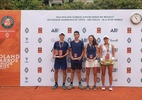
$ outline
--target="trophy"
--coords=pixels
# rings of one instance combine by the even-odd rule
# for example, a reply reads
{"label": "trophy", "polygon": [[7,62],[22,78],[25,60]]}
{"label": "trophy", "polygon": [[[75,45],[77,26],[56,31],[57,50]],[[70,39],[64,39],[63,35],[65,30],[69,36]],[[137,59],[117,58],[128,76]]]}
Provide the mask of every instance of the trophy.
{"label": "trophy", "polygon": [[74,53],[74,60],[78,60],[78,58],[77,53]]}
{"label": "trophy", "polygon": [[59,51],[58,50],[54,50],[54,56],[55,58],[59,58]]}

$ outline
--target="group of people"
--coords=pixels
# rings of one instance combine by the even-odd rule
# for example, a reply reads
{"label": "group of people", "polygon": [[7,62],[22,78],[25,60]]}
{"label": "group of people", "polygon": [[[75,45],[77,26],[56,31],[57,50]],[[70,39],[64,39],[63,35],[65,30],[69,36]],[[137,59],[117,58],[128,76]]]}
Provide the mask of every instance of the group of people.
{"label": "group of people", "polygon": [[[104,44],[100,45],[100,47],[98,47],[98,44],[94,36],[93,35],[89,35],[88,38],[89,43],[88,44],[84,46],[84,43],[80,40],[79,39],[80,35],[79,31],[75,31],[74,34],[74,40],[70,42],[70,46],[65,40],[64,42],[65,34],[63,33],[62,32],[59,36],[59,41],[57,41],[54,43],[53,50],[53,59],[55,59],[54,68],[55,69],[54,74],[55,84],[52,88],[53,90],[58,88],[58,70],[61,68],[63,72],[63,81],[62,88],[65,90],[67,88],[65,84],[66,80],[66,78],[67,72],[66,74],[67,64],[66,57],[69,53],[71,60],[71,81],[69,86],[68,87],[69,91],[70,90],[74,88],[73,84],[74,76],[75,71],[77,70],[78,81],[79,85],[77,86],[81,89],[85,89],[84,88],[81,83],[81,76],[82,62],[82,58],[85,57],[86,59],[85,63],[86,71],[86,90],[90,90],[89,81],[90,70],[92,67],[93,71],[93,76],[94,84],[93,89],[96,90],[97,90],[96,81],[97,83],[97,68],[100,67],[101,67],[101,72],[102,88],[103,92],[106,88],[105,87],[105,79],[106,69],[108,69],[109,81],[109,90],[111,91],[113,90],[112,83],[113,78],[112,74],[115,56],[114,46],[113,45],[109,43],[109,38],[108,36],[104,36],[103,41],[104,39]],[[99,58],[100,62],[98,60]]]}

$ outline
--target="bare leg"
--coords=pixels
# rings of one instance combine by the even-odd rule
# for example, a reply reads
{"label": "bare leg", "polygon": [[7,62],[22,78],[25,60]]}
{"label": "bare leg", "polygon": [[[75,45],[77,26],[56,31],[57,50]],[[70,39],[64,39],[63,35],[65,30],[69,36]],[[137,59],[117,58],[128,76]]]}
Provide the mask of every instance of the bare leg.
{"label": "bare leg", "polygon": [[66,70],[62,70],[63,72],[63,83],[67,82],[66,81]]}
{"label": "bare leg", "polygon": [[110,86],[112,86],[113,77],[112,74],[113,69],[113,65],[109,65],[111,66],[108,66],[108,70],[109,80]]}
{"label": "bare leg", "polygon": [[89,85],[89,78],[90,72],[90,68],[86,68],[86,84]]}
{"label": "bare leg", "polygon": [[105,79],[106,67],[107,66],[101,66],[102,74],[101,79],[102,77],[102,86],[104,86]]}
{"label": "bare leg", "polygon": [[96,86],[97,78],[97,67],[94,67],[93,69],[94,81],[94,86]]}

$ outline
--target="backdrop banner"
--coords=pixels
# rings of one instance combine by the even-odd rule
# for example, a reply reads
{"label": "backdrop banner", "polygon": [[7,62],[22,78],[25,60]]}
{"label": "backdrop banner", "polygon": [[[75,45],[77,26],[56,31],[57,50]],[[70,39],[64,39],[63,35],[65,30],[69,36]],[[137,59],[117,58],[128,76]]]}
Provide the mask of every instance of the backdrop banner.
{"label": "backdrop banner", "polygon": [[[94,35],[99,45],[103,44],[103,37],[107,34],[110,38],[110,43],[114,45],[115,47],[116,58],[113,71],[113,86],[130,86],[141,87],[142,85],[142,38],[142,21],[138,24],[132,23],[131,18],[134,14],[133,21],[137,22],[142,17],[135,13],[142,14],[142,10],[23,10],[21,11],[1,11],[0,16],[1,21],[0,30],[0,86],[5,86],[9,85],[14,86],[19,85],[19,81],[21,86],[54,86],[54,59],[52,59],[52,49],[55,41],[59,41],[59,35],[62,31],[65,35],[65,39],[69,44],[74,38],[73,34],[77,29],[80,33],[80,39],[84,42],[85,46],[88,42],[88,35]],[[67,60],[68,65],[67,74],[67,78],[66,85],[69,85],[70,81],[70,75],[71,69],[70,58],[68,55]],[[83,58],[82,81],[83,86],[86,86],[86,77],[85,62]],[[101,86],[101,71],[98,67],[98,73],[97,86]],[[62,85],[62,72],[63,71],[59,70],[59,85]],[[90,78],[90,85],[93,85],[93,73],[91,69]],[[74,85],[78,86],[77,74],[75,72]],[[108,72],[106,72],[106,81],[105,79],[106,86],[109,85],[108,76]],[[19,20],[21,16],[21,21]]]}
{"label": "backdrop banner", "polygon": [[21,11],[11,11],[1,10],[0,13],[0,86],[20,86],[20,31]]}

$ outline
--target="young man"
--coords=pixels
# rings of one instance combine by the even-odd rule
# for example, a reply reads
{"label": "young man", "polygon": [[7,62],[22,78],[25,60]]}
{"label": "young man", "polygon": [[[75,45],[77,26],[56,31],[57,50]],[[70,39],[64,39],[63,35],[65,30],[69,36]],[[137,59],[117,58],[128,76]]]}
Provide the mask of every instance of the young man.
{"label": "young man", "polygon": [[66,77],[66,73],[67,65],[66,56],[67,56],[69,52],[68,48],[69,49],[68,43],[65,41],[64,40],[65,35],[62,33],[59,35],[60,40],[55,42],[54,44],[53,51],[53,59],[55,59],[54,68],[55,69],[54,74],[55,84],[52,88],[53,90],[57,88],[58,88],[58,70],[61,68],[63,72],[63,82],[62,87],[65,91],[66,87],[65,85]]}
{"label": "young man", "polygon": [[68,88],[69,90],[73,88],[73,82],[75,70],[77,70],[77,74],[79,83],[79,88],[82,89],[83,89],[83,87],[81,83],[81,75],[82,63],[82,59],[84,52],[84,46],[83,42],[79,40],[79,37],[80,35],[78,31],[75,31],[74,34],[74,39],[70,44],[70,50],[71,64],[71,82]]}

